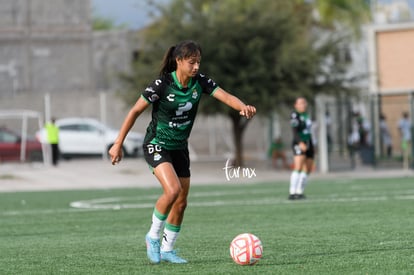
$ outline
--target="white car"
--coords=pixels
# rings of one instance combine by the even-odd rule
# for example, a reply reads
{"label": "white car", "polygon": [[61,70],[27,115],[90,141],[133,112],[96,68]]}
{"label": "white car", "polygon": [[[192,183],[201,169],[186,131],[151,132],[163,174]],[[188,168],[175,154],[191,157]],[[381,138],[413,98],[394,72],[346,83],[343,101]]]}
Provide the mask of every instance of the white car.
{"label": "white car", "polygon": [[[75,155],[99,155],[106,154],[118,135],[118,131],[111,128],[95,119],[89,118],[81,118],[75,117],[73,118],[67,118],[56,120],[55,123],[59,128],[59,149],[62,157],[67,157]],[[143,134],[135,132],[129,132],[123,144],[123,150],[124,156],[137,156],[141,154],[144,137]],[[45,129],[40,130],[36,136],[44,143],[46,143],[46,133]]]}

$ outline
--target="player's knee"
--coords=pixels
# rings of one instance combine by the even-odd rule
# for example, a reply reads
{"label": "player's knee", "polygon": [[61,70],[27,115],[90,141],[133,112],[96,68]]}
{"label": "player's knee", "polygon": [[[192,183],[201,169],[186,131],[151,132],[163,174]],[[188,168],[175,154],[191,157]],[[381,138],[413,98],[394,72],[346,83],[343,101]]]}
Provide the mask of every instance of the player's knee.
{"label": "player's knee", "polygon": [[179,199],[174,202],[173,210],[177,213],[182,214],[183,214],[185,210],[187,207],[187,199]]}
{"label": "player's knee", "polygon": [[179,212],[183,213],[185,210],[187,206],[187,199],[180,199],[175,202],[175,206]]}
{"label": "player's knee", "polygon": [[177,187],[172,187],[167,190],[166,190],[165,194],[169,201],[172,203],[176,201],[179,195],[182,190],[183,189],[179,186],[175,186]]}

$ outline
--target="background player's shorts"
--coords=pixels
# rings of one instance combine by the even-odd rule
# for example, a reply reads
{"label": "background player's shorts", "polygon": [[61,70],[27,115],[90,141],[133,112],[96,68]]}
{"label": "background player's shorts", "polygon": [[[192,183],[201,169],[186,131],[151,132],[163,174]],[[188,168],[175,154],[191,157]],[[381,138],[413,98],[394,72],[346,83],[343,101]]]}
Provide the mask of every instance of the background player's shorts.
{"label": "background player's shorts", "polygon": [[313,143],[308,141],[307,143],[306,141],[307,149],[306,151],[302,151],[299,146],[299,144],[295,143],[292,144],[292,148],[293,154],[294,156],[301,155],[305,155],[306,157],[307,158],[314,159],[314,150]]}
{"label": "background player's shorts", "polygon": [[160,164],[164,162],[168,162],[172,164],[178,177],[190,177],[190,166],[189,153],[188,149],[172,150],[168,150],[163,148],[159,145],[151,144],[144,144],[143,146],[144,156],[145,160],[152,169],[156,167]]}

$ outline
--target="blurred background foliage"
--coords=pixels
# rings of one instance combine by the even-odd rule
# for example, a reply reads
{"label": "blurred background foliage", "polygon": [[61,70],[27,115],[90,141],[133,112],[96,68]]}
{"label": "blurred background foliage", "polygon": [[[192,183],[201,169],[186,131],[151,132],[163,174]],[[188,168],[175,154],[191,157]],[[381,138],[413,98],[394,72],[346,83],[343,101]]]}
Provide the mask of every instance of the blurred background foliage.
{"label": "blurred background foliage", "polygon": [[[351,61],[344,51],[350,43],[360,37],[362,24],[368,21],[370,12],[368,1],[354,0],[296,0],[292,1],[278,0],[191,0],[172,0],[167,4],[159,4],[149,1],[158,10],[160,15],[156,21],[142,32],[145,42],[133,67],[132,73],[120,75],[126,86],[125,96],[129,104],[133,104],[148,84],[157,77],[163,55],[168,48],[182,40],[191,39],[200,43],[203,49],[201,67],[200,71],[208,75],[223,88],[249,104],[256,106],[259,115],[266,116],[282,105],[291,104],[297,96],[304,96],[311,101],[318,94],[353,96],[359,91],[355,81],[365,76],[351,74],[347,69]],[[228,115],[232,122],[237,159],[241,162],[243,131],[249,122],[226,106],[211,98],[205,97],[200,106],[201,111],[208,114],[219,113]]]}

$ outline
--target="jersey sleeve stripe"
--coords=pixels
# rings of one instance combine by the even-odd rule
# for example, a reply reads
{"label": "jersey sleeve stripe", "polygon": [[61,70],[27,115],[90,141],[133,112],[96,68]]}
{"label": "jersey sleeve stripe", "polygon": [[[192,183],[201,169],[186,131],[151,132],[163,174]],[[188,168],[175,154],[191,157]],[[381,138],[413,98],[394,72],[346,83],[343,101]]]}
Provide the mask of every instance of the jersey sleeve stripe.
{"label": "jersey sleeve stripe", "polygon": [[146,98],[142,93],[141,96],[146,102],[147,102],[151,104],[152,104],[152,102]]}
{"label": "jersey sleeve stripe", "polygon": [[218,90],[219,86],[217,86],[210,94],[210,96],[213,96],[216,91]]}

